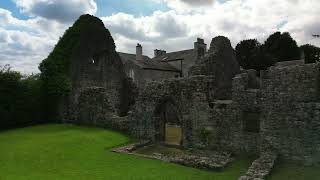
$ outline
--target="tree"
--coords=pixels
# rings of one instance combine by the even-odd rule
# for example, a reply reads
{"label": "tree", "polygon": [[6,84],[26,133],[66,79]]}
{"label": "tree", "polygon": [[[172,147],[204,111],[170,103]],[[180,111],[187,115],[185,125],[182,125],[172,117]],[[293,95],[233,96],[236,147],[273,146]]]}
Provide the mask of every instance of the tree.
{"label": "tree", "polygon": [[41,81],[39,80],[38,75],[23,76],[18,72],[12,71],[9,65],[2,67],[0,65],[0,112],[1,116],[0,121],[0,129],[6,129],[10,128],[21,127],[34,124],[43,123],[44,120],[42,115],[43,109],[41,102],[41,94],[40,85]]}
{"label": "tree", "polygon": [[320,48],[309,44],[306,44],[300,47],[301,50],[304,54],[305,59],[305,63],[314,63],[320,61]]}
{"label": "tree", "polygon": [[238,61],[240,65],[241,66],[246,69],[251,69],[253,64],[256,60],[256,52],[257,54],[259,47],[262,45],[255,39],[247,39],[249,40],[244,40],[237,44],[236,49],[236,56]]}
{"label": "tree", "polygon": [[236,47],[236,49],[237,59],[240,65],[241,66],[245,69],[254,69],[258,71],[267,69],[269,67],[274,64],[274,62],[269,54],[265,52],[263,46],[255,39],[247,39],[249,40],[244,40],[239,43]]}
{"label": "tree", "polygon": [[296,42],[291,36],[288,32],[283,33],[281,34],[280,32],[276,32],[268,37],[263,46],[266,53],[270,54],[272,56],[273,60],[280,62],[281,61],[286,61],[297,60],[301,58],[300,51],[300,50]]}

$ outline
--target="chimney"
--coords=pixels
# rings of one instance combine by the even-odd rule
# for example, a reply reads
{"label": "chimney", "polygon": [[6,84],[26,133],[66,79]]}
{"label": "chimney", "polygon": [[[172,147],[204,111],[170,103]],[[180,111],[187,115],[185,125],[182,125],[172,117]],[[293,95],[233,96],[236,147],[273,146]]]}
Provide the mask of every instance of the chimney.
{"label": "chimney", "polygon": [[154,57],[156,57],[166,54],[166,51],[157,49],[155,49],[154,52]]}
{"label": "chimney", "polygon": [[207,44],[204,43],[204,39],[200,38],[199,39],[198,37],[196,42],[194,42],[194,49],[196,53],[198,58],[200,58],[204,56],[207,51]]}
{"label": "chimney", "polygon": [[143,50],[141,44],[138,43],[136,47],[136,60],[143,60]]}

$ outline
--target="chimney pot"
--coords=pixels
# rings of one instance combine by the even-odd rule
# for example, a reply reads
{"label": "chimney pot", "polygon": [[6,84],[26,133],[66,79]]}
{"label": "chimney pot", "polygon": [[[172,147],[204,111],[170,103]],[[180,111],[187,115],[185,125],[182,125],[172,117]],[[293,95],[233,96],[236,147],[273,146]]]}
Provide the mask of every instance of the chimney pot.
{"label": "chimney pot", "polygon": [[154,57],[156,57],[160,56],[167,53],[165,52],[167,51],[156,49],[154,51]]}
{"label": "chimney pot", "polygon": [[143,49],[141,45],[141,44],[138,43],[136,47],[136,60],[143,60]]}

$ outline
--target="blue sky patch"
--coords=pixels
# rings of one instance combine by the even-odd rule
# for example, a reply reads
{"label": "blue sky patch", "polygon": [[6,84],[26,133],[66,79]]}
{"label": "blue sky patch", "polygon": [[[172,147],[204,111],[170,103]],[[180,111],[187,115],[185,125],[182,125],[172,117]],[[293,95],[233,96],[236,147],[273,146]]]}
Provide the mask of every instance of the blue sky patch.
{"label": "blue sky patch", "polygon": [[140,16],[142,15],[147,16],[158,10],[165,11],[169,10],[169,9],[166,4],[162,3],[157,3],[150,0],[96,0],[97,6],[98,6],[98,10],[96,14],[98,16],[109,16],[113,14],[121,12],[124,13],[131,14],[135,16]]}
{"label": "blue sky patch", "polygon": [[16,6],[14,2],[10,0],[2,0],[0,3],[0,8],[6,9],[10,11],[11,11],[13,16],[19,19],[25,20],[28,19],[28,16],[26,16],[21,13],[20,12],[20,11]]}

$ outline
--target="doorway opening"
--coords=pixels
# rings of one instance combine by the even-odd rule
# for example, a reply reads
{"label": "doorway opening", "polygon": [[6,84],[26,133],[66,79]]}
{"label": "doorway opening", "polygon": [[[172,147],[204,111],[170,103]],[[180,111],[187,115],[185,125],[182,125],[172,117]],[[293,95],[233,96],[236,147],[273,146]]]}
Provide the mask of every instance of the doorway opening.
{"label": "doorway opening", "polygon": [[161,102],[156,108],[154,116],[155,116],[156,124],[156,140],[165,144],[169,145],[173,145],[180,146],[182,143],[182,130],[180,118],[178,109],[176,105],[173,101],[169,100],[168,100]]}

